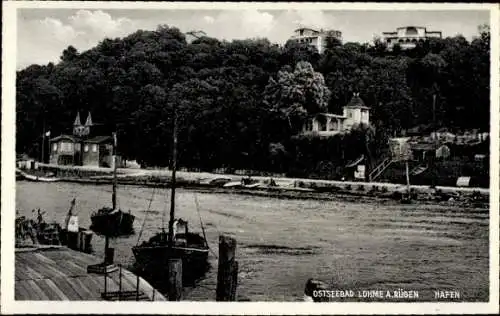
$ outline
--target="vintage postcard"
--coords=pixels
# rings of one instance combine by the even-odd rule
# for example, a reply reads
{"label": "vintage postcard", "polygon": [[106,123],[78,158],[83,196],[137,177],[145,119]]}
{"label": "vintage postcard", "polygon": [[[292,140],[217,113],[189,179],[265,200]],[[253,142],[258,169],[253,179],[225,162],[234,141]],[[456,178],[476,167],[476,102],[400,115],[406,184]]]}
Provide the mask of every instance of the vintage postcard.
{"label": "vintage postcard", "polygon": [[3,3],[2,109],[1,310],[6,313],[299,314],[427,314],[498,313],[499,265],[499,6],[491,4],[275,3],[11,1]]}

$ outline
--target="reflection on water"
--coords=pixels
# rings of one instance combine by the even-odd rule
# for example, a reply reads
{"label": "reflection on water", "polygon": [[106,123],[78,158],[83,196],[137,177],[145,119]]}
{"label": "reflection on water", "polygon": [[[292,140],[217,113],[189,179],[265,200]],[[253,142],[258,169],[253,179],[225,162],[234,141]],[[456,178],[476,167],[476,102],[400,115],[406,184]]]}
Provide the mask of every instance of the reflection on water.
{"label": "reflection on water", "polygon": [[[294,200],[228,194],[196,193],[211,252],[209,258],[212,267],[195,287],[187,286],[183,298],[195,300],[215,300],[218,235],[224,233],[237,239],[237,258],[239,262],[238,297],[257,301],[294,301],[302,298],[305,282],[311,277],[320,279],[342,289],[390,289],[403,288],[417,290],[452,289],[459,290],[467,301],[488,300],[489,274],[488,258],[489,218],[488,208],[459,208],[442,205],[402,205],[391,202]],[[98,186],[67,183],[43,183],[17,182],[16,207],[21,215],[32,216],[31,210],[40,207],[47,212],[47,220],[63,221],[72,198],[76,198],[76,206],[81,226],[90,227],[90,213],[102,207],[111,205],[111,186]],[[168,223],[169,191],[155,189],[136,186],[120,186],[118,190],[118,203],[120,208],[135,215],[135,235],[111,240],[111,246],[115,248],[115,260],[133,268],[134,260],[131,247],[149,238]],[[201,231],[193,192],[180,189],[177,195],[177,216],[189,221],[191,231]],[[104,240],[94,235],[93,246],[97,256],[103,256]],[[151,198],[151,206],[147,212]]]}

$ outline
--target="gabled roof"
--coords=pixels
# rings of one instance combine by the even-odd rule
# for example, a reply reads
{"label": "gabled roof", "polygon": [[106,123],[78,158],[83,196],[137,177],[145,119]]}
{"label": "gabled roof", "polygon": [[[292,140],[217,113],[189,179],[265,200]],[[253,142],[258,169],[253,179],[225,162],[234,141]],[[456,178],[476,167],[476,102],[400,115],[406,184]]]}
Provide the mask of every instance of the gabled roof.
{"label": "gabled roof", "polygon": [[321,112],[323,113],[318,113],[313,116],[314,117],[316,118],[321,116],[326,117],[338,118],[342,119],[346,119],[347,117],[343,115],[340,115],[331,113]]}
{"label": "gabled roof", "polygon": [[111,143],[113,139],[112,138],[111,136],[98,136],[85,140],[84,141],[84,142],[89,143],[100,143],[109,142]]}
{"label": "gabled roof", "polygon": [[56,142],[63,139],[71,140],[73,142],[79,142],[80,140],[81,139],[72,135],[67,135],[63,134],[51,139],[50,138],[50,142]]}
{"label": "gabled roof", "polygon": [[354,93],[353,96],[349,102],[345,107],[350,108],[355,108],[370,109],[370,108],[366,106],[361,98],[359,97],[359,93]]}

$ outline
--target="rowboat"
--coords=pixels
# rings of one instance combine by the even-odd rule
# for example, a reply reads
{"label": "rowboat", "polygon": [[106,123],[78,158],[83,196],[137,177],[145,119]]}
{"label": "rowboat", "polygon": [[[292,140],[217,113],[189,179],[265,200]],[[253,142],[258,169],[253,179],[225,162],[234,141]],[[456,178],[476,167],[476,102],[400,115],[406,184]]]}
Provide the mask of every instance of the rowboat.
{"label": "rowboat", "polygon": [[29,181],[40,182],[53,182],[60,181],[60,179],[55,177],[49,177],[32,175],[22,171],[23,170],[17,169],[16,170],[16,180],[19,176],[20,179],[24,179]]}

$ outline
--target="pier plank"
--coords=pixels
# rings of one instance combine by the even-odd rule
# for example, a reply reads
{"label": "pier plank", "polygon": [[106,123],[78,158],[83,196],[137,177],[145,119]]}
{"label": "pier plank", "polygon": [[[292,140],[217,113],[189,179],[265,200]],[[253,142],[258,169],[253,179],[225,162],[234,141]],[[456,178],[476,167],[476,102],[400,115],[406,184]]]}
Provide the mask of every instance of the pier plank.
{"label": "pier plank", "polygon": [[79,296],[78,291],[76,291],[72,288],[71,283],[73,283],[74,278],[70,278],[64,277],[66,278],[61,278],[54,280],[58,287],[64,294],[70,300],[78,300]]}
{"label": "pier plank", "polygon": [[[52,289],[45,281],[47,279],[43,279],[38,282],[37,283],[41,289],[46,295],[48,298],[48,300],[52,300],[59,301],[61,300],[59,296],[55,293],[54,293]],[[31,300],[33,299],[31,295],[32,294],[29,295],[24,297],[23,300]],[[16,286],[17,288],[17,283]]]}
{"label": "pier plank", "polygon": [[[16,250],[15,259],[15,300],[68,300],[72,301],[79,300],[103,300],[101,295],[104,291],[104,275],[87,273],[87,265],[98,263],[99,259],[91,255],[61,247],[56,249],[40,248],[33,247],[32,249]],[[132,300],[131,292],[136,292],[136,275],[128,270],[122,269],[122,289],[125,293],[122,299],[127,300]],[[139,277],[139,300],[152,300],[153,288],[143,279]],[[108,274],[107,292],[119,291],[119,272]],[[156,291],[154,299],[164,301],[165,297]]]}
{"label": "pier plank", "polygon": [[75,277],[70,284],[78,294],[80,298],[80,300],[89,300],[93,298],[91,291],[83,284],[82,279],[87,277]]}
{"label": "pier plank", "polygon": [[32,290],[32,291],[36,293],[36,294],[40,299],[41,300],[46,300],[50,299],[48,297],[42,290],[34,280],[29,280],[27,281],[26,281]]}
{"label": "pier plank", "polygon": [[[25,286],[25,282],[21,281],[18,288],[16,285],[16,292],[15,290],[16,295],[15,299],[18,300],[21,298],[26,296],[29,295],[33,297],[33,300],[36,300],[36,296],[31,293],[30,289]],[[20,298],[17,297],[17,295],[18,293]]]}

